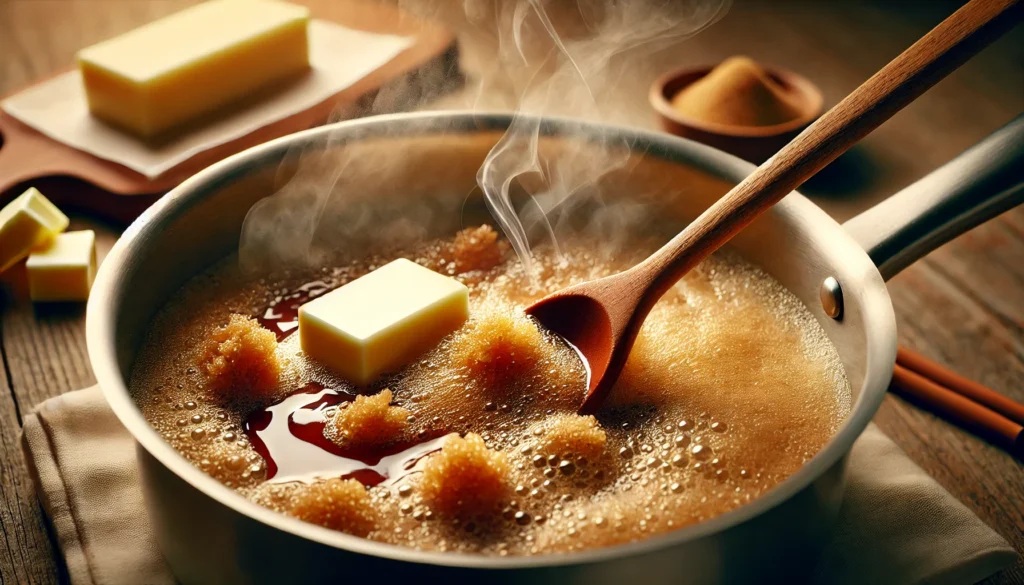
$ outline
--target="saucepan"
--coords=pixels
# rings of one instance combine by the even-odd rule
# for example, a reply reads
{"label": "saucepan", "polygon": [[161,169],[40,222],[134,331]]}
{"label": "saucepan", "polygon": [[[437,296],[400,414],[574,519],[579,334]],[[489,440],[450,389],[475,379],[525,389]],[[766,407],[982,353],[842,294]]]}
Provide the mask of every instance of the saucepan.
{"label": "saucepan", "polygon": [[[296,176],[301,159],[387,162],[381,172],[360,174],[354,181],[326,182],[338,217],[358,208],[365,234],[392,233],[379,225],[399,220],[406,226],[427,223],[440,233],[452,233],[471,214],[487,215],[474,178],[485,156],[514,121],[511,114],[436,112],[373,117],[308,130],[255,147],[202,171],[166,195],[132,224],[108,255],[98,275],[88,307],[87,332],[90,360],[108,402],[136,441],[144,497],[160,547],[177,578],[184,583],[409,582],[575,584],[620,583],[642,578],[646,584],[796,582],[809,572],[828,537],[842,499],[847,455],[884,398],[895,360],[896,324],[884,281],[941,243],[1024,200],[1024,118],[1018,118],[935,172],[841,226],[799,193],[790,194],[731,241],[728,247],[764,269],[796,295],[816,317],[839,352],[852,390],[852,411],[830,442],[798,471],[757,500],[709,520],[642,541],[575,553],[512,558],[419,551],[362,539],[299,521],[256,505],[193,466],[149,426],[127,390],[133,362],[153,316],[187,280],[237,249],[247,211]],[[528,120],[540,128],[536,151],[548,157],[616,144],[629,147],[624,163],[604,172],[597,183],[603,199],[640,202],[683,227],[754,168],[751,164],[707,146],[665,134],[558,118]]]}

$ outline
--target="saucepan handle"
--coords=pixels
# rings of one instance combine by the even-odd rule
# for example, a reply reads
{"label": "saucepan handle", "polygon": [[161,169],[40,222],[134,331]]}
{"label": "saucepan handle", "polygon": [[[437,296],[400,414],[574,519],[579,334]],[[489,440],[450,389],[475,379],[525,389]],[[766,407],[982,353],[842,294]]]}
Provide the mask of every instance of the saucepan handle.
{"label": "saucepan handle", "polygon": [[1024,113],[948,163],[882,202],[846,222],[843,227],[866,251],[887,280],[932,250],[974,227],[1024,202]]}

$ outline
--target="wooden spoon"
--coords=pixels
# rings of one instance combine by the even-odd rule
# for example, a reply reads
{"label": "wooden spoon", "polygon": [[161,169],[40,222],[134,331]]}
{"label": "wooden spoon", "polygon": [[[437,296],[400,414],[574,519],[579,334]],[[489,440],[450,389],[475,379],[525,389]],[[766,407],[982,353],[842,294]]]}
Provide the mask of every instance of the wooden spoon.
{"label": "wooden spoon", "polygon": [[1018,0],[972,0],[945,20],[850,94],[697,218],[667,244],[638,265],[619,274],[572,286],[542,299],[525,310],[543,326],[561,336],[578,349],[590,370],[589,388],[580,412],[596,412],[618,377],[644,320],[656,301],[686,273],[787,194],[1020,20],[1022,7]]}

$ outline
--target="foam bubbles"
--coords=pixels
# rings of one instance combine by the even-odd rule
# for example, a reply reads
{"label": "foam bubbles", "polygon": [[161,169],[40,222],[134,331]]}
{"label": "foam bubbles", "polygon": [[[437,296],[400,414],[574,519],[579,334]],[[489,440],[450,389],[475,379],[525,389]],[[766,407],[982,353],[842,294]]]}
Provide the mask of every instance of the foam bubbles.
{"label": "foam bubbles", "polygon": [[[132,392],[153,427],[200,469],[264,506],[367,538],[427,550],[519,555],[567,552],[641,539],[705,520],[750,502],[796,471],[827,442],[849,411],[849,391],[836,353],[811,315],[785,289],[757,269],[729,256],[715,255],[673,288],[651,313],[621,379],[595,418],[575,414],[586,390],[583,371],[573,350],[534,329],[519,309],[545,292],[616,271],[641,258],[657,241],[634,241],[634,254],[604,255],[599,242],[577,241],[564,246],[558,258],[551,250],[535,249],[537,282],[510,258],[494,266],[464,256],[459,262],[477,269],[455,275],[471,288],[470,323],[415,363],[370,388],[354,389],[304,357],[294,335],[278,343],[275,354],[280,366],[278,388],[228,405],[209,399],[210,373],[194,366],[206,340],[234,313],[259,316],[270,302],[312,279],[337,287],[396,256],[370,256],[352,265],[250,280],[237,273],[231,259],[193,280],[159,315],[142,350],[131,381]],[[339,479],[281,483],[265,482],[267,467],[241,431],[247,413],[311,382],[369,396],[371,444],[389,433],[425,440],[454,432],[463,448],[432,456],[398,481],[367,488]],[[428,243],[400,254],[439,271],[450,265],[451,240]],[[327,428],[355,427],[353,404],[330,412]],[[495,349],[482,331],[498,332],[504,345]],[[500,376],[480,364],[497,360]],[[443,471],[423,472],[430,459]]]}

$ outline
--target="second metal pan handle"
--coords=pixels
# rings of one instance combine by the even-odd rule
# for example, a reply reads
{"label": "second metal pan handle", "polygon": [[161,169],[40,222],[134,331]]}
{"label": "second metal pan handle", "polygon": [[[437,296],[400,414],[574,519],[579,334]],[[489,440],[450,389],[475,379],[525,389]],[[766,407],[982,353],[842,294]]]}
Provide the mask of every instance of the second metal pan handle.
{"label": "second metal pan handle", "polygon": [[843,227],[866,250],[886,281],[932,250],[974,227],[1024,202],[1024,113],[943,166],[882,202],[846,222]]}

